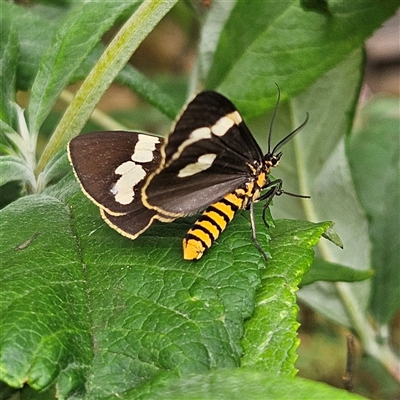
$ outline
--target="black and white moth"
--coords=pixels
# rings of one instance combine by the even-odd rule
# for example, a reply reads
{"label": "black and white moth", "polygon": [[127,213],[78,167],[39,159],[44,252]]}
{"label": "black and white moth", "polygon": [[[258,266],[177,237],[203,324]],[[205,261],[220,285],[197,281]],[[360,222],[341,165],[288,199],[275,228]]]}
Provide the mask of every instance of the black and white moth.
{"label": "black and white moth", "polygon": [[188,260],[199,259],[218,237],[239,209],[249,209],[253,239],[258,249],[266,257],[256,238],[253,206],[255,202],[265,200],[263,218],[265,223],[265,211],[274,196],[283,193],[281,180],[270,180],[270,168],[277,166],[282,155],[278,150],[302,128],[307,120],[283,139],[271,150],[271,124],[268,141],[268,153],[263,153],[234,105],[221,94],[211,91],[205,91],[198,94],[188,105],[177,122],[173,131],[165,140],[148,134],[122,131],[108,132],[94,132],[79,136],[70,141],[68,147],[69,159],[83,191],[100,209],[101,214],[106,223],[123,235],[135,239],[152,225],[154,221],[170,222],[178,218],[204,211],[183,239],[183,257]]}

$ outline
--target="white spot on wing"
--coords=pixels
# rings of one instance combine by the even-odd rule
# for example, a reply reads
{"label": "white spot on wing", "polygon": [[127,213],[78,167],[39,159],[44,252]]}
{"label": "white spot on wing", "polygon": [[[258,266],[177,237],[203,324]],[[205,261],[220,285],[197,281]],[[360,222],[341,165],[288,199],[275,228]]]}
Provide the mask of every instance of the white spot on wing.
{"label": "white spot on wing", "polygon": [[242,120],[240,114],[236,111],[233,112],[220,118],[211,128],[212,133],[215,135],[220,137],[226,134],[231,127],[235,124],[239,124]]}
{"label": "white spot on wing", "polygon": [[228,115],[230,119],[231,118],[234,122],[234,123],[238,125],[242,122],[242,118],[239,112],[237,111],[236,111],[232,112],[232,113]]}
{"label": "white spot on wing", "polygon": [[155,148],[156,144],[159,143],[159,138],[142,134],[138,134],[138,142],[136,143],[133,155],[131,157],[132,161],[141,162],[149,162],[153,160],[153,155]]}
{"label": "white spot on wing", "polygon": [[[231,127],[236,124],[241,124],[242,119],[238,111],[233,111],[233,112],[222,117],[211,127],[201,127],[196,129],[192,131],[187,140],[186,140],[181,144],[176,152],[172,156],[172,160],[178,159],[181,155],[184,149],[189,146],[198,141],[205,139],[211,139],[213,134],[220,137],[226,134]],[[189,164],[188,166],[181,170],[180,172],[184,173],[185,168],[189,168]],[[192,174],[196,173],[201,171],[197,171]],[[192,164],[196,165],[197,163]]]}
{"label": "white spot on wing", "polygon": [[117,181],[110,191],[115,196],[115,201],[121,204],[126,205],[131,203],[134,199],[135,194],[134,191],[134,186],[135,186],[144,179],[147,174],[140,164],[139,165],[132,161],[128,161],[121,164],[115,171],[115,173],[121,176]]}
{"label": "white spot on wing", "polygon": [[225,117],[220,118],[211,128],[212,133],[217,136],[221,136],[225,135],[230,128],[234,125],[234,121],[227,116],[223,116]]}
{"label": "white spot on wing", "polygon": [[199,140],[212,138],[211,137],[211,133],[210,128],[206,127],[201,127],[192,131],[189,137],[190,144],[191,143],[192,143]]}
{"label": "white spot on wing", "polygon": [[206,170],[211,167],[212,164],[217,156],[218,155],[214,154],[210,153],[211,154],[205,154],[199,157],[197,161],[197,162],[190,164],[187,165],[179,171],[178,176],[180,178],[191,176],[203,171]]}
{"label": "white spot on wing", "polygon": [[179,158],[183,150],[190,145],[200,140],[206,139],[210,139],[211,137],[211,132],[210,128],[206,127],[200,127],[202,128],[198,128],[191,132],[188,139],[183,142],[179,147],[177,151],[173,154],[172,159],[175,160]]}

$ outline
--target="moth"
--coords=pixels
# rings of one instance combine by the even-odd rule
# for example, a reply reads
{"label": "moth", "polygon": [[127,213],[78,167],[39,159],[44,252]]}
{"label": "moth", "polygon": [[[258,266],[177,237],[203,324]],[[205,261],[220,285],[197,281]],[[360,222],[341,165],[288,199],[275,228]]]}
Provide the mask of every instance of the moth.
{"label": "moth", "polygon": [[[249,209],[252,237],[257,248],[266,259],[266,255],[257,239],[254,216],[254,203],[265,200],[263,218],[266,224],[265,212],[274,196],[284,193],[281,179],[271,180],[269,171],[278,165],[282,155],[279,149],[293,137],[307,122],[308,116],[304,122],[271,149],[271,134],[279,99],[279,89],[278,98],[269,129],[267,154],[263,153],[235,106],[225,96],[213,91],[202,91],[190,102],[178,120],[172,132],[166,139],[142,133],[121,131],[94,132],[79,136],[71,140],[68,145],[69,160],[83,191],[100,209],[101,216],[109,226],[128,238],[135,239],[150,227],[154,221],[171,222],[177,218],[203,212],[183,239],[183,257],[187,260],[200,259],[205,251],[211,246],[239,210]],[[293,196],[307,197],[286,192]]]}

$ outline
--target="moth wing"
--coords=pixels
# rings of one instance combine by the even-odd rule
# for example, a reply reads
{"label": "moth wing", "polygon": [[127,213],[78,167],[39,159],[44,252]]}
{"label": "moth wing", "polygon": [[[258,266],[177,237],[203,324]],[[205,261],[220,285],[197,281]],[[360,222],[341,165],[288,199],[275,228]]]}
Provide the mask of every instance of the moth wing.
{"label": "moth wing", "polygon": [[93,132],[79,136],[71,140],[68,145],[68,155],[75,174],[85,194],[108,215],[121,215],[145,209],[141,199],[141,190],[150,174],[156,170],[161,161],[160,147],[164,143],[162,138],[140,133],[121,131]]}
{"label": "moth wing", "polygon": [[[255,158],[262,159],[263,154],[258,144],[249,130],[243,121],[241,115],[231,101],[219,93],[212,91],[203,91],[197,95],[188,105],[182,113],[175,126],[173,131],[166,140],[165,146],[163,149],[163,165],[168,165],[173,158],[177,156],[177,151],[183,144],[196,143],[196,136],[193,140],[193,131],[201,132],[201,129],[214,127],[215,132],[219,131],[219,135],[214,134],[211,138],[212,142],[217,143],[228,151],[232,152],[234,156],[251,161]],[[236,125],[236,129],[229,130],[229,134],[226,135],[230,124]],[[204,154],[200,146],[198,151],[199,155]]]}
{"label": "moth wing", "polygon": [[161,220],[164,222],[171,222],[176,218],[171,218],[164,216],[162,216],[154,210],[147,208],[143,207],[122,215],[112,215],[103,209],[100,210],[101,216],[108,225],[124,236],[131,239],[135,239],[150,227],[156,219]]}
{"label": "moth wing", "polygon": [[260,148],[235,107],[228,99],[218,93],[207,91],[197,95],[184,111],[161,151],[163,158],[160,166],[152,175],[144,187],[142,197],[146,206],[167,214],[176,215],[184,215],[191,214],[203,209],[222,198],[227,194],[242,186],[255,175],[251,167],[256,163],[262,163],[263,155]]}

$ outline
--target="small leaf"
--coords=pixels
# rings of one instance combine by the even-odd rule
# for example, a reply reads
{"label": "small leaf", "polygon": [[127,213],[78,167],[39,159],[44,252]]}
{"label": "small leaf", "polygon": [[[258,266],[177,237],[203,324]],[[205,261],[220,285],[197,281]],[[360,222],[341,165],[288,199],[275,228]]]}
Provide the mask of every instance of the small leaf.
{"label": "small leaf", "polygon": [[331,225],[324,233],[322,236],[326,239],[330,241],[338,247],[343,249],[343,243],[338,234],[334,231],[333,226],[334,224]]}
{"label": "small leaf", "polygon": [[374,270],[356,270],[336,263],[332,263],[325,260],[319,258],[315,258],[314,261],[309,270],[304,276],[301,282],[301,287],[308,285],[317,281],[329,281],[333,282],[337,281],[348,282],[361,281],[370,278],[374,275]]}

